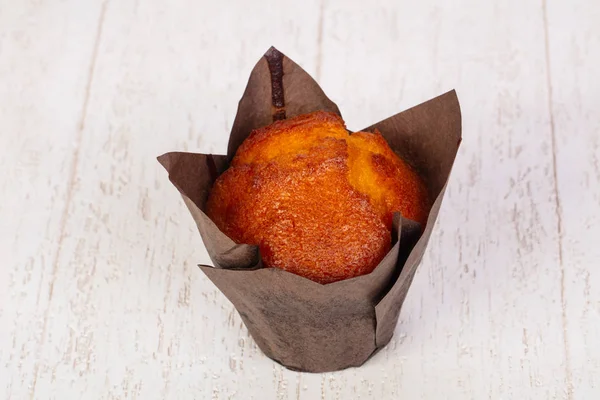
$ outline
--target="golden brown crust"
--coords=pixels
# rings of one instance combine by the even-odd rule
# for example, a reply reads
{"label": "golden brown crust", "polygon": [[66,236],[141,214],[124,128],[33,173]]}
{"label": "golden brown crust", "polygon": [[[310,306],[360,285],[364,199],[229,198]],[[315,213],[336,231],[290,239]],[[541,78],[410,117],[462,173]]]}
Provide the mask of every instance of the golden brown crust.
{"label": "golden brown crust", "polygon": [[349,162],[350,168],[349,181],[356,190],[367,195],[380,216],[385,220],[387,226],[391,226],[393,213],[398,211],[406,218],[419,222],[423,227],[426,222],[429,202],[426,189],[420,178],[415,171],[392,151],[386,141],[379,133],[358,132],[352,134],[348,140],[350,158]]}
{"label": "golden brown crust", "polygon": [[327,112],[314,112],[285,120],[277,121],[265,127],[253,131],[238,149],[232,162],[232,166],[247,164],[268,162],[283,155],[307,154],[313,146],[318,145],[323,138],[328,137],[332,138],[345,139],[348,135],[343,122],[338,115]]}
{"label": "golden brown crust", "polygon": [[427,203],[424,188],[417,175],[391,151],[381,135],[368,133],[348,134],[341,118],[335,114],[324,112],[315,112],[294,118],[277,122],[253,132],[239,148],[229,168],[216,182],[207,203],[207,213],[220,229],[236,242],[259,245],[265,266],[281,268],[324,284],[365,274],[372,271],[390,248],[392,213],[399,210],[405,217],[424,223]]}

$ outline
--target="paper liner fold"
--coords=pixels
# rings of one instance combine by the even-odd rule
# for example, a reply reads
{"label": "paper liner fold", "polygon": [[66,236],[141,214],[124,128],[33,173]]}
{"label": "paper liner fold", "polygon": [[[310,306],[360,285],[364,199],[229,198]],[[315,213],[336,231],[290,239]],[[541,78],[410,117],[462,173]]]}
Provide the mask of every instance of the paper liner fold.
{"label": "paper liner fold", "polygon": [[157,158],[169,173],[169,179],[180,192],[196,224],[214,266],[199,266],[207,276],[234,305],[256,343],[267,356],[290,369],[311,372],[324,372],[359,366],[390,341],[396,326],[400,310],[428,242],[441,205],[446,185],[461,139],[461,113],[456,93],[452,91],[372,125],[363,131],[379,130],[395,152],[417,168],[423,178],[434,201],[423,234],[419,225],[396,214],[394,220],[394,246],[373,272],[367,275],[323,285],[279,269],[262,267],[257,246],[235,243],[217,228],[204,212],[207,198],[214,181],[227,167],[239,146],[252,130],[269,124],[278,119],[287,118],[317,110],[326,110],[340,114],[338,108],[323,92],[317,83],[299,66],[272,47],[252,70],[246,89],[241,99],[230,136],[227,155],[218,155],[171,152]]}

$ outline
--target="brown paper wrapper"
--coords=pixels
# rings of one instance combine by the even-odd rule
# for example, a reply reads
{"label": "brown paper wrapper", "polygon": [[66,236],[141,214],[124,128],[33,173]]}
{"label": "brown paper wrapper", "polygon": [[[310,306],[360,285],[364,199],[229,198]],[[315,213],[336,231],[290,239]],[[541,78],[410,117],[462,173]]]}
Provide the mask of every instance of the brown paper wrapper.
{"label": "brown paper wrapper", "polygon": [[417,224],[396,214],[394,220],[394,246],[373,272],[367,275],[323,285],[279,269],[262,267],[260,254],[256,246],[235,243],[217,228],[204,212],[209,192],[216,178],[227,168],[237,149],[253,129],[269,125],[274,121],[318,110],[340,113],[337,106],[325,95],[317,83],[298,65],[272,47],[258,62],[252,71],[231,131],[227,155],[218,155],[171,152],[157,158],[169,173],[169,179],[181,194],[196,223],[214,267],[201,265],[201,269],[233,304],[259,347],[267,356],[290,369],[309,372],[325,372],[360,366],[390,341],[397,323],[400,310],[428,242],[441,205],[446,186],[461,140],[461,114],[456,92],[452,91],[372,125],[362,131],[378,129],[395,152],[414,166],[420,172],[434,201],[424,230]]}

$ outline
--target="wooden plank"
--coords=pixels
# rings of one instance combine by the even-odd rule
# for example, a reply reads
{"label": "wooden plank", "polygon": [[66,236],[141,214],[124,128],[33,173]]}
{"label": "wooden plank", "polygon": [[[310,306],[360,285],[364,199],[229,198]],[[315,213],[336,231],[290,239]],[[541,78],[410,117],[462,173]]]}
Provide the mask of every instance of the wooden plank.
{"label": "wooden plank", "polygon": [[598,398],[600,394],[600,342],[600,293],[596,289],[600,284],[600,272],[598,266],[600,251],[598,240],[600,232],[600,116],[597,111],[600,100],[600,81],[597,77],[600,66],[600,3],[592,0],[578,0],[567,3],[553,0],[548,0],[545,11],[547,32],[547,50],[549,67],[548,82],[550,89],[549,104],[553,118],[552,122],[553,136],[552,146],[555,154],[554,172],[557,178],[556,197],[560,219],[562,320],[565,328],[566,355],[571,371],[572,382],[569,388],[569,398],[576,399]]}
{"label": "wooden plank", "polygon": [[550,142],[551,134],[547,104],[543,12],[541,4],[517,1],[491,2],[463,0],[450,4],[383,1],[364,9],[359,2],[328,1],[324,18],[322,84],[339,106],[351,129],[358,129],[389,115],[456,87],[463,109],[464,140],[430,248],[407,299],[392,344],[361,369],[326,375],[301,377],[310,389],[304,398],[448,398],[563,398],[568,384],[561,319],[560,280],[557,222]]}
{"label": "wooden plank", "polygon": [[[227,3],[176,1],[117,1],[108,3],[98,51],[74,188],[68,214],[55,286],[36,392],[50,398],[148,398],[275,398],[278,394],[295,392],[273,374],[273,363],[259,352],[231,304],[198,269],[195,264],[209,261],[187,210],[154,157],[170,150],[225,151],[229,129],[251,68],[273,43],[294,58],[302,59],[309,72],[315,71],[318,11],[316,4],[299,4],[285,9],[274,2],[249,10],[245,2]],[[305,28],[309,34],[298,34]]]}
{"label": "wooden plank", "polygon": [[49,301],[56,294],[54,287],[59,271],[57,258],[61,242],[70,233],[64,228],[72,192],[77,182],[74,175],[82,134],[82,119],[86,109],[96,29],[101,10],[99,1],[88,2],[68,1],[53,4],[36,1],[4,2],[0,6],[0,151],[0,194],[0,253],[3,257],[0,269],[0,397],[19,399],[34,398],[39,361],[48,331],[47,321],[50,317]]}

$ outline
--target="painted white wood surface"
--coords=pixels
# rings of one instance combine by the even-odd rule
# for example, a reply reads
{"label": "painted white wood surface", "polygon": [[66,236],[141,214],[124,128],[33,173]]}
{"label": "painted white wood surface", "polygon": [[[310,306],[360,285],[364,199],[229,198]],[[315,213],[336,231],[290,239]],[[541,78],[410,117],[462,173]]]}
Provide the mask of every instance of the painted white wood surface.
{"label": "painted white wood surface", "polygon": [[[483,399],[591,399],[600,396],[600,245],[600,79],[600,3],[594,0],[412,2],[317,0],[301,4],[270,1],[255,5],[239,0],[230,2],[133,0],[75,1],[0,1],[0,166],[0,397],[9,399],[185,399]],[[252,66],[270,45],[275,45],[314,75],[340,107],[350,129],[356,129],[456,87],[463,108],[464,140],[430,247],[412,286],[391,344],[361,368],[326,374],[303,374],[286,370],[261,354],[231,304],[194,265],[209,261],[189,214],[154,157],[169,150],[223,152],[237,105]]]}

